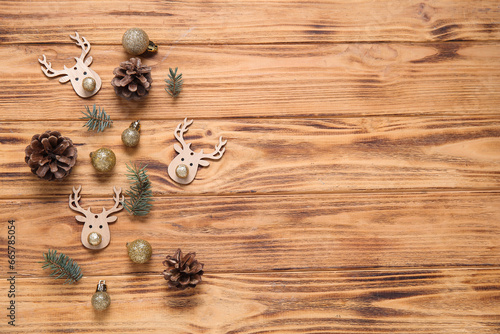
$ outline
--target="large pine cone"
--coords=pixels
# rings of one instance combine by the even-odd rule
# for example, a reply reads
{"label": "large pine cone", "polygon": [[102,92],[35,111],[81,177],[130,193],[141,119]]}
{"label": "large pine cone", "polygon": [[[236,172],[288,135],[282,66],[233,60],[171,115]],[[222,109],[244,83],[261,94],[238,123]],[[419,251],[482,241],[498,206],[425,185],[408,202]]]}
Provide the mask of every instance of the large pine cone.
{"label": "large pine cone", "polygon": [[47,131],[41,135],[37,134],[32,137],[31,142],[25,149],[25,161],[31,169],[32,172],[41,178],[48,180],[61,179],[69,175],[72,168],[76,163],[77,157],[77,149],[69,138],[62,136],[60,132],[56,131]]}
{"label": "large pine cone", "polygon": [[173,256],[168,255],[163,263],[168,268],[163,271],[164,278],[168,281],[168,286],[173,288],[184,289],[190,287],[194,287],[202,281],[201,277],[203,274],[203,264],[195,260],[196,253],[192,252],[183,256],[182,252],[179,248]]}
{"label": "large pine cone", "polygon": [[114,69],[113,74],[116,76],[112,79],[111,83],[114,88],[116,94],[129,100],[135,100],[148,95],[152,82],[151,71],[151,67],[143,66],[142,67],[140,58],[131,58],[130,60],[120,63],[120,66]]}

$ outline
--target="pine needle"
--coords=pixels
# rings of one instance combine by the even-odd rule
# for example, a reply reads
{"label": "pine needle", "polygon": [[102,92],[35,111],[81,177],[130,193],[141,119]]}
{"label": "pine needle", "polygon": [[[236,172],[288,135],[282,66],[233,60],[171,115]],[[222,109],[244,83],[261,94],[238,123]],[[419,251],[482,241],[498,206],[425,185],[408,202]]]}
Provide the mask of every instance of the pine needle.
{"label": "pine needle", "polygon": [[127,163],[126,165],[129,172],[126,176],[132,183],[130,190],[128,190],[124,193],[130,198],[123,202],[123,205],[130,214],[138,216],[144,216],[148,214],[152,206],[152,202],[154,201],[151,187],[151,183],[147,174],[146,166],[139,168],[131,163],[130,167]]}
{"label": "pine needle", "polygon": [[169,67],[169,79],[164,79],[167,84],[167,88],[165,88],[165,89],[171,97],[176,98],[180,93],[182,89],[183,84],[182,73],[178,75],[177,76],[177,72],[178,68],[173,69]]}
{"label": "pine needle", "polygon": [[85,105],[86,111],[82,112],[86,117],[79,118],[88,122],[82,126],[87,127],[89,132],[94,130],[98,133],[104,131],[106,127],[110,127],[113,122],[104,110],[104,107],[101,111],[101,107],[97,108],[96,107],[95,103],[91,112],[89,107]]}
{"label": "pine needle", "polygon": [[83,275],[81,269],[75,261],[62,253],[58,254],[56,250],[51,251],[49,248],[48,253],[43,254],[45,260],[38,263],[45,263],[42,267],[43,269],[48,268],[52,271],[50,275],[57,279],[62,278],[66,278],[64,284],[71,284],[81,279]]}

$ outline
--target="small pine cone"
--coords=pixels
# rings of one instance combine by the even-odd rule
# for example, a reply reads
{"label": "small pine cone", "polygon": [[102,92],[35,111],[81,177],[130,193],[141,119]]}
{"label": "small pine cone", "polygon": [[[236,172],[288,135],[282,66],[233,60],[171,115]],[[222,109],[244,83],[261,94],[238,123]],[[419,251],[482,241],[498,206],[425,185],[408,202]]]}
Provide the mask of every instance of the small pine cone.
{"label": "small pine cone", "polygon": [[172,288],[184,289],[190,287],[194,287],[201,282],[203,273],[203,264],[195,260],[196,253],[193,252],[183,255],[181,250],[179,248],[173,256],[168,255],[163,263],[168,268],[163,271],[164,278],[168,281],[168,286]]}
{"label": "small pine cone", "polygon": [[31,169],[31,171],[39,177],[50,181],[56,179],[62,179],[69,175],[73,166],[77,163],[77,149],[69,137],[63,137],[59,131],[47,131],[41,135],[37,134],[32,137],[31,142],[25,149],[25,161]]}
{"label": "small pine cone", "polygon": [[120,66],[114,69],[113,74],[116,76],[112,79],[111,83],[117,95],[129,100],[136,100],[141,98],[147,96],[151,87],[152,80],[151,73],[151,67],[143,66],[142,67],[140,58],[131,58],[130,60],[120,63]]}

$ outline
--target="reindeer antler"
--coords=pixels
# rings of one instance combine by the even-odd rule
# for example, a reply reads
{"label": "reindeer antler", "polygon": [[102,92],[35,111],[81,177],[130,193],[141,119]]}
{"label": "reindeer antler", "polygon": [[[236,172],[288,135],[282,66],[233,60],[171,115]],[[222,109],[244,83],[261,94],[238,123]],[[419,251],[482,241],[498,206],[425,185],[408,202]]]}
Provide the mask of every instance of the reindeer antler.
{"label": "reindeer antler", "polygon": [[107,210],[106,211],[103,207],[103,212],[106,212],[108,216],[109,215],[115,212],[117,212],[123,209],[123,205],[124,197],[122,194],[120,198],[121,190],[121,188],[119,188],[113,187],[114,192],[115,194],[113,198],[115,200],[115,204],[114,205],[111,209]]}
{"label": "reindeer antler", "polygon": [[76,45],[80,46],[82,48],[82,52],[80,58],[74,57],[76,61],[77,60],[79,59],[83,61],[86,56],[90,51],[91,46],[90,45],[90,44],[85,37],[80,38],[79,34],[75,30],[75,36],[69,35],[70,38],[76,41]]}
{"label": "reindeer antler", "polygon": [[86,217],[91,214],[90,207],[86,210],[81,207],[79,203],[79,201],[81,198],[80,194],[79,194],[82,188],[81,185],[76,190],[74,186],[73,189],[73,194],[69,194],[69,207],[73,210],[80,213],[84,214],[85,216]]}
{"label": "reindeer antler", "polygon": [[[39,63],[43,65],[41,68],[47,77],[54,77],[67,74],[66,68],[65,70],[59,71],[52,69],[51,64],[49,61],[48,63],[45,55],[41,55],[43,56],[43,59],[38,59]],[[45,65],[45,69],[44,67]]]}
{"label": "reindeer antler", "polygon": [[[182,150],[190,147],[191,143],[187,144],[185,142],[183,136],[188,130],[187,128],[193,123],[193,120],[192,120],[188,122],[186,117],[183,122],[183,123],[178,124],[174,132],[175,139],[176,138],[182,146]],[[175,149],[175,144],[174,147]]]}
{"label": "reindeer antler", "polygon": [[204,158],[208,159],[212,159],[216,160],[220,159],[223,155],[225,151],[225,146],[227,142],[227,140],[222,141],[222,135],[219,139],[219,141],[218,145],[215,146],[215,151],[210,154],[204,154],[202,149],[200,152],[201,156],[201,159],[205,159]]}

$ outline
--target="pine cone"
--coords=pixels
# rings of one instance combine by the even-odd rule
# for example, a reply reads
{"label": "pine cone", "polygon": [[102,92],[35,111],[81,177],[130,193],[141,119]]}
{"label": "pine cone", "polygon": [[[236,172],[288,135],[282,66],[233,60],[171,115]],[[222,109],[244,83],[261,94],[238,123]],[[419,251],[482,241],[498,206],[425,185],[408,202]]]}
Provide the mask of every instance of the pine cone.
{"label": "pine cone", "polygon": [[56,131],[47,131],[41,135],[37,134],[32,137],[31,142],[25,149],[25,161],[31,169],[32,172],[41,178],[48,180],[61,179],[69,175],[72,168],[76,163],[77,159],[77,149],[69,138],[62,136],[60,132]]}
{"label": "pine cone", "polygon": [[196,253],[192,252],[183,256],[182,252],[179,248],[173,256],[168,255],[163,263],[168,268],[163,271],[164,278],[168,281],[169,287],[183,289],[190,287],[194,287],[201,282],[201,277],[203,274],[203,264],[195,260]]}
{"label": "pine cone", "polygon": [[151,67],[143,66],[142,67],[140,58],[131,58],[130,60],[120,63],[120,66],[114,69],[113,74],[116,76],[112,79],[111,83],[117,95],[129,100],[135,100],[148,95],[152,82],[151,71]]}

